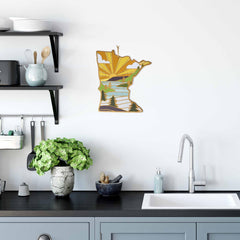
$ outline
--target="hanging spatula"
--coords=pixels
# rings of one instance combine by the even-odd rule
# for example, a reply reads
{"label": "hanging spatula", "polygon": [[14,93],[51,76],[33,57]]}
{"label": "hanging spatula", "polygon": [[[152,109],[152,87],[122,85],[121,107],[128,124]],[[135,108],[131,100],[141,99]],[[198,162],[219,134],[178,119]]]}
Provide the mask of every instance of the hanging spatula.
{"label": "hanging spatula", "polygon": [[35,143],[35,121],[31,121],[30,123],[31,131],[31,138],[32,152],[28,154],[27,161],[27,169],[31,171],[35,171],[35,168],[30,168],[29,166],[33,159],[35,158],[36,154],[34,151]]}

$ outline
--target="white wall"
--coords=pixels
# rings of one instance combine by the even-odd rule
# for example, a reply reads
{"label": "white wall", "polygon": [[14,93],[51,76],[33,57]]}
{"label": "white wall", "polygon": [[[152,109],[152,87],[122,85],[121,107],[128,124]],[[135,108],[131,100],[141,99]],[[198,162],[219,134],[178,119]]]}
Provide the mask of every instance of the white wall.
{"label": "white wall", "polygon": [[[60,39],[60,73],[53,73],[52,58],[47,59],[50,78],[49,83],[65,85],[60,94],[60,125],[54,125],[52,120],[47,119],[47,137],[74,137],[82,141],[90,149],[94,164],[88,171],[76,172],[76,190],[94,189],[94,183],[102,170],[114,175],[122,174],[124,178],[124,190],[151,190],[153,186],[153,178],[156,167],[160,167],[165,176],[165,188],[169,190],[187,188],[188,157],[187,150],[182,164],[177,164],[178,145],[182,133],[189,133],[194,140],[197,177],[203,177],[205,168],[208,183],[206,189],[240,189],[240,93],[240,35],[239,20],[240,2],[236,0],[205,0],[201,1],[125,0],[118,1],[108,0],[92,0],[88,1],[78,0],[41,0],[29,1],[8,0],[1,4],[0,17],[19,16],[37,18],[45,18],[54,22],[54,29],[63,32],[65,36]],[[98,88],[99,84],[95,51],[116,49],[116,45],[120,45],[120,55],[128,55],[137,60],[151,60],[152,64],[144,69],[135,80],[131,97],[144,109],[144,113],[98,113],[99,95]],[[26,157],[30,151],[29,118],[26,122],[26,147],[20,151],[0,151],[0,178],[8,180],[8,190],[17,189],[21,181],[26,181],[32,189],[49,189],[49,173],[42,177],[26,170]],[[50,102],[48,92],[40,92],[0,91],[0,113],[51,113]],[[49,43],[48,38],[22,37],[0,37],[0,59],[17,59],[25,63],[23,52],[27,48],[35,49],[39,51]],[[5,129],[13,128],[19,119],[5,119]]]}

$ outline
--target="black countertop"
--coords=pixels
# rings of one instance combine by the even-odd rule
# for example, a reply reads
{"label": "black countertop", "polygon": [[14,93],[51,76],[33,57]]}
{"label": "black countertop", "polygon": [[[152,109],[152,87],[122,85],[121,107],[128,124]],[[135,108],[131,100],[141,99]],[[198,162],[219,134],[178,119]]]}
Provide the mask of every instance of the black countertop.
{"label": "black countertop", "polygon": [[[31,191],[31,195],[28,197],[18,197],[16,191],[9,191],[3,193],[0,197],[0,217],[240,217],[240,210],[141,210],[142,201],[145,192],[133,191],[121,192],[119,196],[113,197],[100,197],[96,191],[86,191],[72,192],[69,198],[56,198],[51,191]],[[237,193],[240,198],[240,193],[237,192]]]}

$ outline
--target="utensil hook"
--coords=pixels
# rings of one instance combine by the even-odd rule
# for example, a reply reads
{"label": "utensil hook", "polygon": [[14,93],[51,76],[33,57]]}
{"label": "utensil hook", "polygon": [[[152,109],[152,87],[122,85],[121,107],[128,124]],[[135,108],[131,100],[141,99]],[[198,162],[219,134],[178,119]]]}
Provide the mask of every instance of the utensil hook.
{"label": "utensil hook", "polygon": [[21,115],[21,122],[20,126],[21,130],[20,128],[21,132],[21,135],[23,135],[24,119],[23,115]]}
{"label": "utensil hook", "polygon": [[42,120],[40,122],[41,138],[41,142],[43,140],[45,140],[45,122],[42,117]]}
{"label": "utensil hook", "polygon": [[2,117],[0,115],[0,132],[2,132]]}

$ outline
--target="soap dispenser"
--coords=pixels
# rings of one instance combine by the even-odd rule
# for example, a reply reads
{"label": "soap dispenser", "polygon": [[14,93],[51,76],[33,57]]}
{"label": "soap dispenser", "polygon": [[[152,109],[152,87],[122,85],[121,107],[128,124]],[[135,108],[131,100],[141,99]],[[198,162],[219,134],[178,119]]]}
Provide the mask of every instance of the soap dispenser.
{"label": "soap dispenser", "polygon": [[156,174],[154,178],[154,193],[159,194],[159,193],[163,193],[163,175],[161,173],[160,169],[157,169]]}

